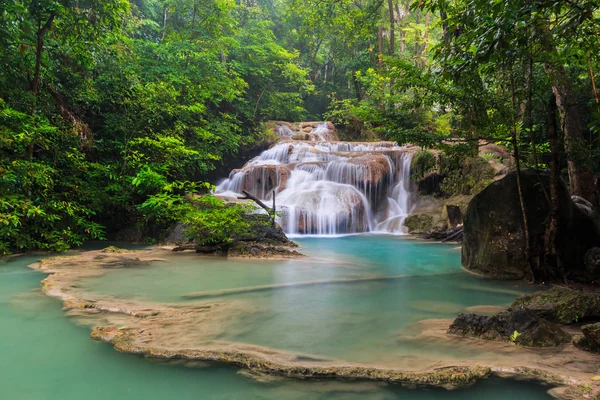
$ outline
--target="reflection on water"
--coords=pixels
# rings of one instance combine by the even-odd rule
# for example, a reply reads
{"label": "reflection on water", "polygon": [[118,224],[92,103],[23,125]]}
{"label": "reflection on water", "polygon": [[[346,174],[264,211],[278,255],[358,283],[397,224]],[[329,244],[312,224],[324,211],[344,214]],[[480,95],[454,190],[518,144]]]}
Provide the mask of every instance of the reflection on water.
{"label": "reflection on water", "polygon": [[[113,291],[118,294],[134,287],[136,296],[184,301],[182,295],[192,292],[263,284],[370,275],[392,276],[422,274],[403,279],[298,288],[239,295],[255,302],[260,310],[248,316],[246,329],[232,330],[232,335],[248,341],[333,356],[351,354],[356,358],[368,357],[380,345],[401,341],[397,333],[424,314],[429,318],[445,317],[462,307],[477,304],[501,304],[510,301],[512,291],[522,289],[511,284],[500,284],[474,278],[460,272],[457,252],[449,246],[421,246],[409,241],[391,241],[387,252],[374,237],[336,239],[329,242],[310,239],[302,242],[305,252],[326,257],[338,251],[354,264],[290,262],[227,263],[222,261],[203,261],[190,257],[180,264],[161,264],[136,270],[111,271],[95,287],[114,284]],[[0,325],[3,331],[0,343],[0,373],[4,384],[0,386],[0,399],[72,399],[141,398],[150,400],[167,398],[190,399],[206,398],[217,399],[387,399],[398,398],[421,399],[504,399],[510,396],[531,399],[548,398],[544,388],[528,384],[491,380],[469,389],[450,392],[442,390],[408,390],[386,385],[332,382],[305,382],[282,379],[259,383],[239,374],[237,369],[219,366],[195,369],[163,364],[115,352],[110,346],[90,340],[86,329],[73,324],[65,316],[58,301],[44,296],[37,290],[42,275],[25,268],[35,257],[24,256],[0,264]],[[410,263],[410,254],[423,259]],[[394,261],[394,253],[403,255]]]}

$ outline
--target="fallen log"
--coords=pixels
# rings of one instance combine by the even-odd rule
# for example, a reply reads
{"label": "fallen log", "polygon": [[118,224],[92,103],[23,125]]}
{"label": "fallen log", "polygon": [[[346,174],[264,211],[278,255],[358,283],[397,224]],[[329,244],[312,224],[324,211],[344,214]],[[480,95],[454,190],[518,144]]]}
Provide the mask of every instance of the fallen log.
{"label": "fallen log", "polygon": [[276,210],[275,199],[276,193],[277,192],[273,191],[273,207],[271,208],[269,207],[259,199],[245,190],[242,190],[242,194],[244,194],[244,197],[238,197],[238,199],[245,200],[249,199],[253,201],[262,208],[266,211],[271,218],[272,222],[272,225],[275,225]]}

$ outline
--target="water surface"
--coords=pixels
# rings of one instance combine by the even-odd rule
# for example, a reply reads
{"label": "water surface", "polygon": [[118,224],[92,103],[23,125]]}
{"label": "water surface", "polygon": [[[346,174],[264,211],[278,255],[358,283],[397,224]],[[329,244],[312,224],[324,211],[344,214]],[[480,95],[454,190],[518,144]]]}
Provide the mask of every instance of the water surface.
{"label": "water surface", "polygon": [[[24,256],[0,263],[0,324],[2,331],[0,366],[0,399],[97,400],[111,398],[126,398],[151,400],[171,398],[184,399],[381,399],[505,399],[509,397],[528,399],[547,399],[546,388],[534,384],[494,380],[487,381],[468,389],[454,391],[436,390],[410,390],[387,385],[333,382],[307,382],[280,378],[269,383],[259,383],[239,373],[235,368],[216,366],[196,369],[159,363],[114,351],[111,346],[89,340],[89,329],[76,325],[65,316],[58,301],[42,295],[38,288],[43,275],[28,269],[24,266],[40,257]],[[316,309],[315,304],[333,305],[354,311],[360,320],[375,307],[384,307],[385,318],[376,317],[380,321],[387,319],[402,321],[406,303],[418,292],[435,293],[440,291],[433,280],[426,280],[419,285],[411,278],[404,283],[388,282],[377,284],[381,286],[341,290],[344,285],[320,287],[325,299],[311,299],[314,303],[305,305],[304,317],[314,315],[302,329],[299,316],[288,322],[274,310],[294,302],[294,295],[306,301],[304,294],[282,290],[260,299],[266,304],[270,302],[276,319],[263,334],[280,325],[280,332],[290,328],[289,322],[295,324],[306,333],[308,326],[317,327],[315,317],[326,327],[331,320],[337,324],[334,314],[327,320],[323,311]],[[144,267],[143,272],[151,275],[146,279],[143,274],[134,278],[141,279],[136,296],[174,298],[189,291],[231,287],[248,284],[248,280],[222,281],[212,276],[218,267],[209,263],[205,271],[202,262],[190,260],[180,265],[171,265],[170,275],[162,272],[160,266]],[[388,243],[407,248],[387,249],[383,244],[377,251],[378,257],[366,255],[366,249],[373,248],[380,242],[373,237],[330,241],[312,240],[301,241],[308,251],[322,253],[360,249],[362,254],[350,256],[364,260],[363,267],[369,274],[377,272],[384,274],[416,273],[419,268],[401,262],[393,263],[394,255],[420,251],[417,243]],[[456,264],[458,254],[449,246],[439,248],[443,255],[434,252],[435,246],[422,251],[430,254],[430,261],[438,260],[445,280],[462,275]],[[258,282],[275,282],[287,279],[295,262],[278,266],[267,263],[247,264],[247,269],[264,268]],[[324,271],[317,271],[317,266],[307,267],[309,275],[330,274],[360,274],[360,270],[332,265],[323,265]],[[115,294],[135,286],[126,274],[134,274],[134,270],[120,270],[123,281],[114,290]],[[479,293],[480,282],[465,274],[465,281],[455,280],[457,284],[465,284],[471,293]],[[193,265],[208,280],[201,282],[182,282],[175,276],[193,277]],[[464,292],[453,297],[452,302],[465,305],[472,303]],[[159,293],[154,293],[145,286],[152,276],[166,279],[151,288]],[[413,292],[393,295],[394,290],[384,290],[387,285]],[[496,302],[508,301],[508,295],[497,294]],[[395,300],[398,314],[393,314],[394,307],[384,305]],[[378,259],[390,264],[385,268],[377,267]],[[297,341],[300,348],[316,340]],[[300,334],[294,333],[285,339],[287,346],[295,341],[289,338]],[[264,341],[271,342],[277,335],[266,335]],[[235,275],[230,271],[222,271],[227,278]],[[330,332],[329,343],[333,345],[334,335]],[[519,289],[502,285],[498,289]],[[329,328],[311,329],[321,333]],[[231,267],[241,269],[235,262]],[[333,295],[324,295],[333,289]],[[289,303],[280,303],[288,297]],[[253,335],[246,334],[249,341]]]}
{"label": "water surface", "polygon": [[[221,258],[202,258],[192,253],[166,255],[166,261],[139,268],[114,270],[100,278],[86,282],[92,291],[122,298],[134,298],[165,302],[182,302],[200,299],[240,300],[252,305],[252,311],[232,319],[229,328],[218,339],[259,345],[331,359],[380,364],[409,368],[423,368],[446,356],[467,359],[475,354],[440,343],[436,345],[406,339],[407,328],[421,320],[454,318],[459,312],[468,312],[469,307],[483,305],[508,306],[518,294],[536,289],[518,282],[505,282],[479,278],[465,272],[460,266],[460,252],[455,245],[424,243],[398,236],[362,235],[336,238],[312,238],[300,239],[301,250],[312,258],[283,261],[234,261]],[[426,362],[409,362],[408,357],[417,354],[426,358]]]}

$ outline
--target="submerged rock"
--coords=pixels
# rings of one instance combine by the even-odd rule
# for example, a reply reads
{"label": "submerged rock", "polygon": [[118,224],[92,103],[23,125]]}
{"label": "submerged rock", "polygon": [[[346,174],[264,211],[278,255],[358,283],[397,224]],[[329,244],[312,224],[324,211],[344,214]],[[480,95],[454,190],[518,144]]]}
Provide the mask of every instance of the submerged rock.
{"label": "submerged rock", "polygon": [[[491,184],[471,200],[467,210],[464,225],[464,239],[462,251],[462,262],[464,267],[478,273],[498,278],[521,279],[526,277],[529,265],[524,253],[524,236],[523,221],[516,180],[516,174],[512,172],[502,179]],[[571,276],[579,276],[585,272],[583,259],[586,251],[600,243],[600,230],[594,220],[577,206],[569,195],[568,189],[562,183],[559,187],[559,198],[560,206],[558,218],[557,251],[567,274]],[[525,170],[520,174],[530,230],[531,254],[540,254],[543,250],[544,236],[549,214],[548,201],[544,192],[549,193],[549,177],[545,173],[540,176],[533,171]],[[558,279],[560,274],[547,274],[543,264],[536,273],[539,279]]]}
{"label": "submerged rock", "polygon": [[513,310],[524,308],[533,312],[539,316],[562,324],[569,324],[580,321],[586,318],[600,317],[600,292],[585,292],[571,289],[561,288],[553,288],[546,291],[540,291],[530,295],[525,295],[521,296],[514,301],[509,310]]}
{"label": "submerged rock", "polygon": [[570,342],[571,337],[557,325],[542,318],[533,312],[525,309],[518,309],[513,311],[502,312],[493,316],[470,314],[460,314],[449,327],[448,334],[453,335],[505,342],[511,341],[522,346],[535,347],[551,347]]}

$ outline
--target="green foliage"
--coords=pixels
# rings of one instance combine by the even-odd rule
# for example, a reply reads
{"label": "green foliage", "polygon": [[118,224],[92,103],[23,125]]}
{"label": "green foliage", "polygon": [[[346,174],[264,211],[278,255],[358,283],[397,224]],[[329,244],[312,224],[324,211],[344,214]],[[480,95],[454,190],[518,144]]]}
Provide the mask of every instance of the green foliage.
{"label": "green foliage", "polygon": [[[222,0],[207,2],[188,0],[173,2],[146,0],[131,2],[120,0],[73,2],[8,0],[0,4],[0,147],[0,254],[17,249],[48,249],[61,251],[90,239],[98,239],[134,225],[154,239],[192,209],[186,195],[207,193],[211,185],[199,184],[224,156],[234,154],[242,147],[260,142],[256,129],[266,119],[304,119],[304,97],[314,89],[295,49],[285,47],[275,34],[273,24],[262,5]],[[235,211],[214,206],[213,219],[220,212],[225,216]]]}
{"label": "green foliage", "polygon": [[193,201],[192,207],[183,218],[182,221],[186,227],[185,234],[189,240],[200,245],[226,245],[232,242],[236,238],[248,233],[252,225],[248,215],[255,210],[253,206],[244,203],[236,204],[227,204],[222,200],[212,196],[206,195],[198,198]]}
{"label": "green foliage", "polygon": [[[49,151],[54,152],[60,148],[60,138],[56,129],[43,117],[24,114],[9,107],[0,98],[0,194],[0,255],[8,254],[15,249],[39,249],[63,251],[72,246],[81,245],[84,240],[102,238],[104,234],[103,227],[93,221],[95,212],[79,200],[72,189],[77,189],[82,174],[78,170],[81,161],[75,149],[66,149],[63,160],[51,164],[41,161],[32,161],[28,159],[26,149],[33,139],[39,137],[43,139],[38,141]],[[77,171],[65,177],[60,171]]]}
{"label": "green foliage", "polygon": [[[125,227],[137,226],[151,237],[158,237],[167,227],[191,212],[190,195],[205,195],[211,188],[202,183],[224,158],[233,158],[239,149],[273,141],[264,132],[265,120],[332,119],[344,139],[361,140],[385,139],[444,151],[439,164],[446,194],[475,193],[491,180],[489,165],[476,154],[480,138],[518,148],[525,166],[545,168],[550,148],[545,134],[547,97],[557,82],[571,88],[581,115],[581,138],[560,162],[564,168],[566,157],[598,173],[600,164],[600,119],[589,76],[600,70],[600,43],[595,36],[600,18],[595,0],[566,1],[394,0],[389,3],[371,0],[288,0],[275,2],[126,0],[91,0],[82,2],[9,0],[0,2],[0,204],[0,254],[17,249],[65,249],[88,239],[112,235]],[[195,218],[218,242],[235,230],[234,225],[221,232],[210,222],[244,213],[215,204],[202,204],[205,215]],[[423,176],[433,166],[426,153],[417,155],[414,171]],[[392,24],[395,31],[393,48],[391,32]]]}
{"label": "green foliage", "polygon": [[431,171],[435,169],[437,165],[437,161],[435,155],[431,152],[423,149],[418,152],[414,154],[411,163],[411,174],[414,179],[420,179],[424,177]]}

